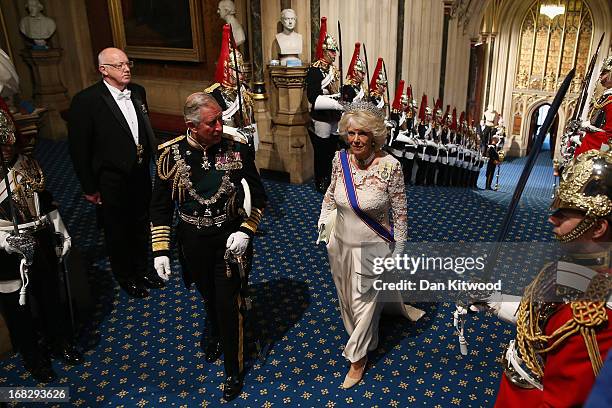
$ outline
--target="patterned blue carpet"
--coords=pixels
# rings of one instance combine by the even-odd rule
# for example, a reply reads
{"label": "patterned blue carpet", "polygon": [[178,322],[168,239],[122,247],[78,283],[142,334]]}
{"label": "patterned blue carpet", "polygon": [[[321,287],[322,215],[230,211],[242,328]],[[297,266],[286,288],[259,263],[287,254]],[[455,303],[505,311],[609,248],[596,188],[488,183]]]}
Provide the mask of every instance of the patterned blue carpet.
{"label": "patterned blue carpet", "polygon": [[[104,255],[102,237],[96,228],[93,208],[83,200],[68,157],[66,144],[41,140],[36,153],[48,177],[48,188],[53,192],[76,245],[91,266],[88,272],[96,307],[90,323],[80,331],[79,342],[87,350],[85,365],[73,367],[53,362],[60,379],[53,386],[70,386],[71,405],[84,407],[107,406],[142,407],[146,406],[331,407],[359,406],[489,407],[494,403],[500,376],[498,357],[513,328],[486,314],[476,315],[469,320],[465,330],[470,342],[470,355],[461,357],[452,325],[452,303],[421,304],[427,315],[416,323],[390,318],[382,319],[380,346],[372,356],[363,382],[349,391],[339,388],[348,367],[340,353],[347,338],[340,318],[334,285],[330,275],[325,248],[314,244],[321,197],[310,185],[292,185],[269,181],[265,182],[270,201],[261,226],[268,234],[256,239],[254,268],[251,279],[256,327],[249,329],[271,346],[267,361],[253,365],[247,373],[242,396],[230,403],[221,402],[221,386],[224,376],[221,360],[207,365],[197,343],[204,326],[203,304],[195,290],[187,291],[181,282],[177,261],[173,261],[174,273],[165,289],[153,291],[149,299],[137,300],[126,297],[110,276],[109,264]],[[409,187],[408,194],[410,239],[414,241],[490,241],[494,237],[524,160],[516,159],[503,165],[499,192],[448,188]],[[534,170],[509,239],[513,241],[551,241],[546,217],[552,191],[551,161],[542,155]],[[17,355],[0,361],[0,386],[32,386],[36,383],[23,368]],[[485,185],[482,175],[479,186]]]}

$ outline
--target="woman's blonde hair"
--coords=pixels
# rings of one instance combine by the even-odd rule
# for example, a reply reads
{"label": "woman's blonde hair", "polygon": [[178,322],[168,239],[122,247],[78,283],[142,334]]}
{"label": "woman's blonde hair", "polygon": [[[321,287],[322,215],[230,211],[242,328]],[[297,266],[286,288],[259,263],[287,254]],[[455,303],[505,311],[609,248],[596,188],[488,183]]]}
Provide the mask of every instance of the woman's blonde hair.
{"label": "woman's blonde hair", "polygon": [[339,132],[346,142],[347,138],[347,131],[350,126],[367,132],[371,132],[373,136],[373,140],[376,150],[380,149],[385,144],[387,136],[387,130],[383,118],[375,113],[368,110],[349,110],[344,113],[339,123]]}

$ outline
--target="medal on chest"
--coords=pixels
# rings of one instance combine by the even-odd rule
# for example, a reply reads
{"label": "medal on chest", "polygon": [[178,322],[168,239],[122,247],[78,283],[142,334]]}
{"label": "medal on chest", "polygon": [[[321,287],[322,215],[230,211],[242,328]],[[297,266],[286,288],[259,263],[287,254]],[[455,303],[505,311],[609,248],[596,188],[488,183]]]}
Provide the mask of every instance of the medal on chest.
{"label": "medal on chest", "polygon": [[215,156],[215,169],[220,170],[234,170],[241,169],[242,165],[240,152],[232,151],[226,151],[220,152]]}

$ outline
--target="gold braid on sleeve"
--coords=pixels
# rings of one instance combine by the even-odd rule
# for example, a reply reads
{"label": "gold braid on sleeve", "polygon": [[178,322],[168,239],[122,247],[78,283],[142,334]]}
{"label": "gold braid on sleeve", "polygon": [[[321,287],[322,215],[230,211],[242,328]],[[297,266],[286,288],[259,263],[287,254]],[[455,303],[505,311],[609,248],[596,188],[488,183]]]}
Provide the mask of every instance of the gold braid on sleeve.
{"label": "gold braid on sleeve", "polygon": [[161,226],[151,226],[152,244],[152,249],[154,252],[157,251],[170,250],[170,239],[171,227],[163,225]]}
{"label": "gold braid on sleeve", "polygon": [[263,209],[253,208],[252,209],[251,214],[249,218],[244,221],[241,225],[241,227],[244,227],[250,230],[254,233],[256,232],[259,224],[263,215]]}
{"label": "gold braid on sleeve", "polygon": [[[607,324],[608,320],[605,301],[595,301],[589,299],[594,299],[592,291],[587,289],[587,300],[579,300],[571,302],[572,318],[559,327],[550,335],[545,335],[542,329],[543,325],[541,317],[548,314],[541,308],[534,307],[532,299],[534,285],[532,284],[526,290],[518,310],[516,342],[520,357],[528,368],[541,380],[544,373],[544,355],[556,349],[568,338],[579,333],[583,338],[595,377],[599,374],[603,365],[603,361],[596,338],[597,329],[603,325]],[[607,276],[602,279],[594,278],[589,287],[599,286],[598,291],[609,293],[611,279]],[[596,299],[603,299],[597,295]],[[602,282],[604,286],[601,290]]]}

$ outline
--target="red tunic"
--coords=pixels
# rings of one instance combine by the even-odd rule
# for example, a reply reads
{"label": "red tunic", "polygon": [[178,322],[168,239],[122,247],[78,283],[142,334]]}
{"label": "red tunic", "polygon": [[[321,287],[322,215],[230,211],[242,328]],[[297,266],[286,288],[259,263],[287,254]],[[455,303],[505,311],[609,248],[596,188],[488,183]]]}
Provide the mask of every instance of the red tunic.
{"label": "red tunic", "polygon": [[612,138],[612,94],[608,94],[606,99],[605,99],[599,103],[604,105],[602,109],[605,121],[603,126],[598,126],[604,131],[598,132],[586,132],[579,147],[575,151],[575,156],[577,156],[581,153],[593,149],[600,150],[602,144],[607,144],[609,139]]}
{"label": "red tunic", "polygon": [[[510,408],[553,407],[558,408],[580,406],[584,404],[595,381],[594,374],[583,336],[577,333],[562,342],[557,348],[546,355],[543,380],[544,391],[536,389],[523,389],[512,384],[503,373],[495,407],[498,408]],[[605,360],[607,353],[612,347],[612,310],[606,308],[608,320],[604,327],[599,328],[597,334],[597,340],[602,359]],[[548,321],[545,328],[545,334],[550,335],[569,320],[573,318],[570,304],[563,304]]]}

